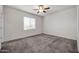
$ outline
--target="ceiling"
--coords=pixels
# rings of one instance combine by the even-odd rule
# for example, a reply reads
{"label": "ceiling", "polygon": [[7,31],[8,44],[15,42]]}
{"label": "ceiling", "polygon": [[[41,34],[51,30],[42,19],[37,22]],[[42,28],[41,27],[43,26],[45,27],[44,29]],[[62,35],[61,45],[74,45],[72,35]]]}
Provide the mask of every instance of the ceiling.
{"label": "ceiling", "polygon": [[46,12],[48,13],[44,13],[36,14],[38,13],[34,10],[32,9],[35,9],[37,5],[9,5],[7,6],[11,7],[22,10],[23,11],[27,12],[38,15],[43,16],[47,15],[48,14],[52,13],[66,9],[71,8],[76,6],[73,5],[47,5],[51,8]]}

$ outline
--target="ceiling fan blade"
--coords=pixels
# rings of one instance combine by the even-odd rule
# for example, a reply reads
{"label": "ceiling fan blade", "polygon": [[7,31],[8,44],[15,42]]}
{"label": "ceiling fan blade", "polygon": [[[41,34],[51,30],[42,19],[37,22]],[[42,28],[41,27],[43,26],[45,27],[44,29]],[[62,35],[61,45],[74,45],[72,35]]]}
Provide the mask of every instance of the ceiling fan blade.
{"label": "ceiling fan blade", "polygon": [[45,13],[46,13],[46,11],[42,11]]}
{"label": "ceiling fan blade", "polygon": [[44,9],[50,9],[50,7],[46,8]]}
{"label": "ceiling fan blade", "polygon": [[39,13],[39,11],[36,12]]}

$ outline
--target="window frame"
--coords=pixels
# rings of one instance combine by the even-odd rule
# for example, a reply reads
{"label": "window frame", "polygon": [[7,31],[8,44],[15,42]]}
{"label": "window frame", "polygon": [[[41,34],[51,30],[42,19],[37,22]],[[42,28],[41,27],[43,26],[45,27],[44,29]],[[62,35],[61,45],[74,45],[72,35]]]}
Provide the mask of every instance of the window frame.
{"label": "window frame", "polygon": [[[36,19],[34,18],[25,16],[23,20],[23,30],[32,30],[36,29]],[[30,21],[28,22],[33,25],[30,25],[33,27],[29,27],[29,25],[28,28],[25,28],[25,18],[28,18]],[[31,23],[31,19],[33,21],[35,22],[33,23]],[[26,26],[26,27],[27,27],[27,26]]]}

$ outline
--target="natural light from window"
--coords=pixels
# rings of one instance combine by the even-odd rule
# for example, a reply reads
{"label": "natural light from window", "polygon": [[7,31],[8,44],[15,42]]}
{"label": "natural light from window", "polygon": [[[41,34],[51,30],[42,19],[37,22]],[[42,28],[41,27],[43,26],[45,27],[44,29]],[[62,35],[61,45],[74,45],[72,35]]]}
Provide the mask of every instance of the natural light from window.
{"label": "natural light from window", "polygon": [[36,29],[35,28],[35,18],[25,17],[24,18],[24,30]]}

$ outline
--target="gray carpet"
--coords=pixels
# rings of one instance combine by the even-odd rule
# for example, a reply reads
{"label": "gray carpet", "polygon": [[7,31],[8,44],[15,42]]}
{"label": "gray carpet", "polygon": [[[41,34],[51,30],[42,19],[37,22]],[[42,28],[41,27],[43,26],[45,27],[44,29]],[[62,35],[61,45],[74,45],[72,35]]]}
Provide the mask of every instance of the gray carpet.
{"label": "gray carpet", "polygon": [[23,38],[21,39],[8,42],[6,42],[2,43],[2,50],[8,50],[9,53],[76,53],[77,51],[77,41],[75,40],[73,40],[65,38],[54,36],[49,35],[45,34],[38,34],[40,35],[30,36],[32,37]]}

